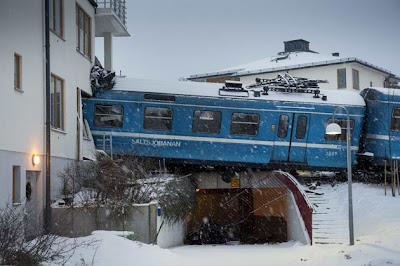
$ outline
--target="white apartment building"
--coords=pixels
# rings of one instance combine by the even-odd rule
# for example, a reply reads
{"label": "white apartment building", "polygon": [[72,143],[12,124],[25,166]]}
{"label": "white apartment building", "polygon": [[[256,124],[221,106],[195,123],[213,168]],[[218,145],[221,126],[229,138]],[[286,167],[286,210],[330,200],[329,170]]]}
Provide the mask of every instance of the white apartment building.
{"label": "white apartment building", "polygon": [[[46,59],[45,0],[1,0],[0,5],[0,133],[0,207],[11,201],[15,206],[24,203],[42,207],[45,199],[46,151]],[[51,201],[60,195],[61,183],[58,174],[72,161],[93,158],[95,150],[89,129],[85,125],[82,116],[81,95],[92,95],[90,72],[95,60],[95,37],[105,37],[105,52],[106,64],[112,71],[112,36],[129,36],[126,26],[125,0],[106,0],[102,1],[86,0],[49,0],[50,48],[50,107],[51,113],[50,151]]]}
{"label": "white apartment building", "polygon": [[310,79],[315,79],[326,80],[330,83],[323,83],[319,84],[320,88],[325,89],[348,89],[361,90],[367,87],[389,87],[389,84],[399,82],[400,78],[388,70],[382,68],[357,58],[353,57],[343,57],[338,53],[334,53],[326,55],[318,53],[309,49],[309,42],[305,40],[300,39],[284,42],[284,51],[275,55],[241,65],[201,74],[191,75],[188,79],[193,81],[208,82],[225,82],[225,80],[234,80],[241,81],[244,85],[255,84],[255,78],[270,79],[276,78],[278,74],[288,73],[294,77],[302,77]]}

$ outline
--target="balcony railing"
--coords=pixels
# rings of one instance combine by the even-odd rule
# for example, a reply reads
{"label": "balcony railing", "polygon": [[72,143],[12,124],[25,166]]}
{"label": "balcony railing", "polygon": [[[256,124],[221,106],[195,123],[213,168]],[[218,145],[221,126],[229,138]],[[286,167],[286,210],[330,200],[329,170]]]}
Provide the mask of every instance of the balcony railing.
{"label": "balcony railing", "polygon": [[96,0],[99,9],[100,8],[108,8],[113,10],[114,12],[119,18],[124,25],[125,27],[126,25],[126,13],[127,15],[126,8],[126,0]]}

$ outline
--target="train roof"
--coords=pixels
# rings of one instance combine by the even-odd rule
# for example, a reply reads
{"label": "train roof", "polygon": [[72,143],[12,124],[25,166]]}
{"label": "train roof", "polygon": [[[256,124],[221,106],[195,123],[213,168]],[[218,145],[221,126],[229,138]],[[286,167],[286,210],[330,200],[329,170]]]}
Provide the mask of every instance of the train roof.
{"label": "train roof", "polygon": [[[311,103],[358,106],[365,106],[365,102],[362,96],[357,92],[349,90],[321,90],[321,94],[327,96],[327,100],[324,101],[320,98],[313,98],[313,94],[303,93],[288,93],[272,91],[269,91],[267,96],[262,94],[260,97],[255,97],[251,91],[248,97],[235,96],[235,91],[228,95],[221,96],[218,91],[223,88],[224,84],[218,83],[195,82],[189,81],[154,80],[130,78],[116,78],[115,84],[112,91],[126,91],[148,93],[152,93],[193,96],[206,97],[253,99],[254,100],[263,100],[278,101]],[[262,87],[257,89],[261,91]]]}
{"label": "train roof", "polygon": [[377,87],[371,87],[365,89],[361,91],[361,95],[367,100],[379,100],[383,101],[388,100],[400,100],[400,89],[387,88]]}

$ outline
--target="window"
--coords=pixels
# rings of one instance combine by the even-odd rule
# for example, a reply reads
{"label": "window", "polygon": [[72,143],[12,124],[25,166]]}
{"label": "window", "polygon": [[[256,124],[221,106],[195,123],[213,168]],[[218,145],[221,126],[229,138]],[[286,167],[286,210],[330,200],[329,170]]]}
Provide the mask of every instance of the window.
{"label": "window", "polygon": [[[346,141],[347,120],[348,119],[335,119],[334,122],[338,124],[341,128],[341,134],[339,135],[325,135],[325,140],[332,141]],[[354,120],[350,120],[350,140],[352,137],[354,125]],[[332,123],[332,119],[329,119],[327,123],[328,124]]]}
{"label": "window", "polygon": [[51,86],[50,90],[51,94],[51,126],[54,128],[64,130],[64,80],[57,76],[53,74],[51,76]]}
{"label": "window", "polygon": [[359,71],[354,69],[352,69],[352,73],[353,85],[353,89],[357,89],[358,90],[360,89],[359,84]]}
{"label": "window", "polygon": [[50,5],[50,15],[50,29],[55,33],[61,37],[63,37],[64,32],[63,31],[63,0],[51,0],[49,1]]}
{"label": "window", "polygon": [[148,107],[145,108],[144,117],[144,128],[146,129],[153,130],[168,131],[172,130],[173,113],[172,109],[168,108]]}
{"label": "window", "polygon": [[83,124],[83,130],[82,128],[83,134],[83,139],[90,140],[90,136],[89,132],[90,132],[88,123],[86,119],[84,119]]}
{"label": "window", "polygon": [[81,7],[77,5],[76,8],[76,17],[77,33],[76,31],[77,37],[76,35],[77,41],[77,50],[89,58],[91,57],[91,20],[89,16],[87,14]]}
{"label": "window", "polygon": [[21,170],[20,166],[13,166],[12,173],[12,199],[13,203],[21,203]]}
{"label": "window", "polygon": [[392,131],[395,131],[400,132],[400,108],[393,108],[392,115]]}
{"label": "window", "polygon": [[14,53],[14,89],[20,90],[22,89],[21,82],[22,61],[22,57],[18,54]]}
{"label": "window", "polygon": [[217,111],[207,111],[197,110],[194,112],[193,121],[193,126],[192,131],[195,133],[215,134],[219,134],[221,125],[221,116],[222,116],[221,112]]}
{"label": "window", "polygon": [[287,115],[281,115],[279,119],[278,132],[278,137],[280,138],[284,138],[286,137],[288,132],[288,128],[289,116]]}
{"label": "window", "polygon": [[296,137],[298,139],[304,139],[306,134],[307,121],[307,117],[305,116],[299,116],[297,119]]}
{"label": "window", "polygon": [[337,72],[337,77],[338,87],[339,89],[344,88],[346,88],[347,87],[346,82],[346,69],[344,68],[342,69],[338,69]]}
{"label": "window", "polygon": [[123,107],[120,105],[103,105],[97,104],[95,105],[94,116],[94,125],[97,127],[109,127],[122,128],[123,124]]}
{"label": "window", "polygon": [[232,114],[231,125],[231,129],[230,133],[233,135],[254,136],[258,135],[259,121],[259,116],[258,114],[238,113],[234,113]]}

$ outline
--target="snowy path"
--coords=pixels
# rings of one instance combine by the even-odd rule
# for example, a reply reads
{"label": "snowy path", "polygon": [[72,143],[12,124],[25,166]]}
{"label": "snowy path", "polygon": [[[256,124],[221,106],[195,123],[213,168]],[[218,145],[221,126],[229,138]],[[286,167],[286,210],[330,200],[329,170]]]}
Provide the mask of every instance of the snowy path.
{"label": "snowy path", "polygon": [[[272,245],[216,245],[183,246],[169,249],[162,249],[156,246],[134,242],[122,237],[122,232],[95,231],[92,236],[83,238],[87,239],[91,237],[100,240],[97,247],[78,249],[66,265],[83,265],[116,266],[125,265],[152,266],[156,265],[169,266],[220,266],[224,265],[237,266],[284,265],[305,265],[309,266],[330,265],[334,266],[341,265],[358,266],[362,265],[379,266],[400,266],[400,197],[385,196],[382,187],[362,184],[354,184],[353,191],[355,238],[355,246],[349,246],[347,241],[342,245],[305,245],[295,242],[290,242]],[[315,202],[319,201],[320,214],[324,209],[336,207],[334,215],[344,220],[347,226],[347,184],[340,184],[334,187],[322,185],[317,191],[324,193],[324,200],[315,198]],[[46,265],[58,265],[54,261]],[[339,226],[333,227],[336,231]],[[328,202],[333,205],[328,207]]]}
{"label": "snowy path", "polygon": [[343,196],[343,188],[339,192],[337,186],[333,187],[328,184],[319,185],[315,190],[310,190],[306,187],[304,188],[307,195],[314,207],[312,226],[313,226],[313,244],[349,244],[348,209],[348,205],[347,194]]}

